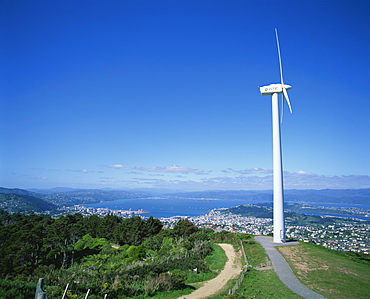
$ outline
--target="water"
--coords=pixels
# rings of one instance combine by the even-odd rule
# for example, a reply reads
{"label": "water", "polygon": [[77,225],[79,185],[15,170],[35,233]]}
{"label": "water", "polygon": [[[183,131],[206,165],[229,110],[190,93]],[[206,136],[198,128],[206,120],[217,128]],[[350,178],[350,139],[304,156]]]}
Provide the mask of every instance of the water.
{"label": "water", "polygon": [[[85,205],[88,207],[99,208],[106,208],[114,210],[144,210],[149,212],[142,215],[148,216],[152,216],[156,218],[166,218],[174,216],[190,216],[190,217],[203,215],[207,214],[210,210],[220,208],[229,208],[241,205],[250,204],[254,204],[258,205],[259,201],[243,200],[207,200],[183,199],[143,198],[138,199],[123,199],[102,203]],[[321,206],[328,207],[332,206],[339,207],[353,207],[365,209],[370,209],[370,206],[364,205],[329,204],[321,203],[307,203],[312,206]],[[370,220],[370,217],[339,215],[334,215],[329,215],[329,216],[357,218],[360,219]],[[316,214],[320,216],[324,214]]]}
{"label": "water", "polygon": [[229,208],[241,205],[253,203],[251,201],[241,200],[205,200],[183,199],[153,199],[144,198],[140,199],[124,199],[103,203],[86,205],[86,206],[96,208],[106,208],[115,210],[145,210],[149,212],[144,215],[147,216],[152,216],[156,218],[165,218],[175,216],[198,216],[207,214],[210,210],[218,208]]}

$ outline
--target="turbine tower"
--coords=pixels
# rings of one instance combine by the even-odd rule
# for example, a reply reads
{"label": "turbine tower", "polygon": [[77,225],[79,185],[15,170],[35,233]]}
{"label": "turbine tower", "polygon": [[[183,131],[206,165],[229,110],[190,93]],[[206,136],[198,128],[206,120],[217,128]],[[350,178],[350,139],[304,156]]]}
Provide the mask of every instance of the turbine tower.
{"label": "turbine tower", "polygon": [[282,62],[277,29],[275,28],[276,41],[277,45],[280,70],[280,76],[281,84],[272,84],[265,86],[259,87],[260,91],[262,95],[272,95],[272,116],[273,138],[273,212],[273,242],[278,243],[283,243],[286,241],[285,232],[284,209],[283,175],[282,161],[280,123],[278,94],[282,93],[282,114],[283,116],[284,104],[284,97],[287,102],[290,112],[292,114],[292,109],[288,95],[287,90],[293,87],[284,83],[282,67]]}

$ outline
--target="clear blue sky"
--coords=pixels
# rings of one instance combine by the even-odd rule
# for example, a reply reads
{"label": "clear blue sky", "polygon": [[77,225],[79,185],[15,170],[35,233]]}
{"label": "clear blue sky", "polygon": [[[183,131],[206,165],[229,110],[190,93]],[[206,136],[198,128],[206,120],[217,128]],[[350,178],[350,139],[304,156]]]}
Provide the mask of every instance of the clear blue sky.
{"label": "clear blue sky", "polygon": [[294,86],[289,92],[294,114],[285,113],[282,129],[283,150],[286,188],[370,188],[370,2],[366,0],[300,1],[204,1],[139,1],[34,1],[2,0],[0,4],[1,33],[0,72],[0,185],[4,187],[31,188],[50,188],[60,186],[79,188],[163,188],[185,190],[234,189],[272,189],[271,96],[260,96],[258,86],[280,82],[274,28],[278,27],[283,61],[285,82]]}

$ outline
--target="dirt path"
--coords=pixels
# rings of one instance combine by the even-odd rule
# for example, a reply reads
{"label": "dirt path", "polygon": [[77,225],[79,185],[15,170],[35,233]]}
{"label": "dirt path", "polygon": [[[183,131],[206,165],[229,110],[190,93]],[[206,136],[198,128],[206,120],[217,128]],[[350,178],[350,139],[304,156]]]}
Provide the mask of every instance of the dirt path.
{"label": "dirt path", "polygon": [[240,260],[240,255],[235,251],[234,247],[230,244],[218,244],[225,252],[228,259],[223,270],[222,270],[218,276],[213,279],[208,281],[201,287],[190,294],[179,297],[176,299],[197,299],[206,298],[217,293],[222,290],[222,289],[230,279],[236,278],[242,270],[242,266]]}

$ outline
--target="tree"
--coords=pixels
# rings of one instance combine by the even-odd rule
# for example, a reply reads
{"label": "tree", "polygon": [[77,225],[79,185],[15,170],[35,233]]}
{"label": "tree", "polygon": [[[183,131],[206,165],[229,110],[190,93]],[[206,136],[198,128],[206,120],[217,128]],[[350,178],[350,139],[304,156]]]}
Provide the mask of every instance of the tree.
{"label": "tree", "polygon": [[135,217],[125,219],[122,223],[118,224],[114,232],[115,240],[121,245],[125,244],[134,245],[140,245],[146,236],[145,229],[145,224],[143,220],[138,216],[133,216]]}
{"label": "tree", "polygon": [[3,221],[5,225],[0,227],[0,254],[1,258],[0,267],[0,273],[5,274],[15,272],[25,274],[31,273],[36,266],[43,261],[42,252],[43,239],[46,232],[46,228],[50,223],[50,216],[30,215],[26,216],[18,214],[19,215],[10,215]]}
{"label": "tree", "polygon": [[[97,238],[98,236],[98,230],[100,225],[101,225],[102,219],[96,215],[95,214],[88,217],[85,217],[83,220],[84,233],[88,234],[94,238]],[[103,237],[101,236],[99,236],[99,237]]]}
{"label": "tree", "polygon": [[161,230],[162,230],[163,226],[160,220],[151,216],[145,221],[145,223],[144,228],[146,237],[151,237],[158,234]]}
{"label": "tree", "polygon": [[83,216],[80,214],[75,214],[57,218],[47,229],[47,234],[44,240],[44,249],[47,253],[47,258],[62,268],[67,268],[68,262],[72,265],[74,261],[74,246],[78,239],[82,237],[83,233],[82,228],[82,224]]}
{"label": "tree", "polygon": [[179,220],[175,225],[173,231],[174,229],[174,233],[179,236],[188,236],[197,231],[198,231],[198,228],[191,222],[187,219],[186,218]]}
{"label": "tree", "polygon": [[117,226],[121,223],[121,219],[117,216],[116,215],[108,214],[102,218],[98,226],[96,233],[96,237],[100,238],[103,237],[109,240],[113,241],[115,237],[114,232]]}
{"label": "tree", "polygon": [[96,254],[100,252],[103,247],[110,247],[110,245],[109,241],[104,238],[94,238],[87,234],[77,241],[75,245],[74,246],[74,250],[79,252],[79,256],[83,256],[87,255]]}
{"label": "tree", "polygon": [[128,257],[129,262],[133,263],[134,262],[141,259],[142,258],[146,255],[146,252],[144,246],[140,245],[139,246],[131,245],[127,250],[127,254],[129,258]]}

